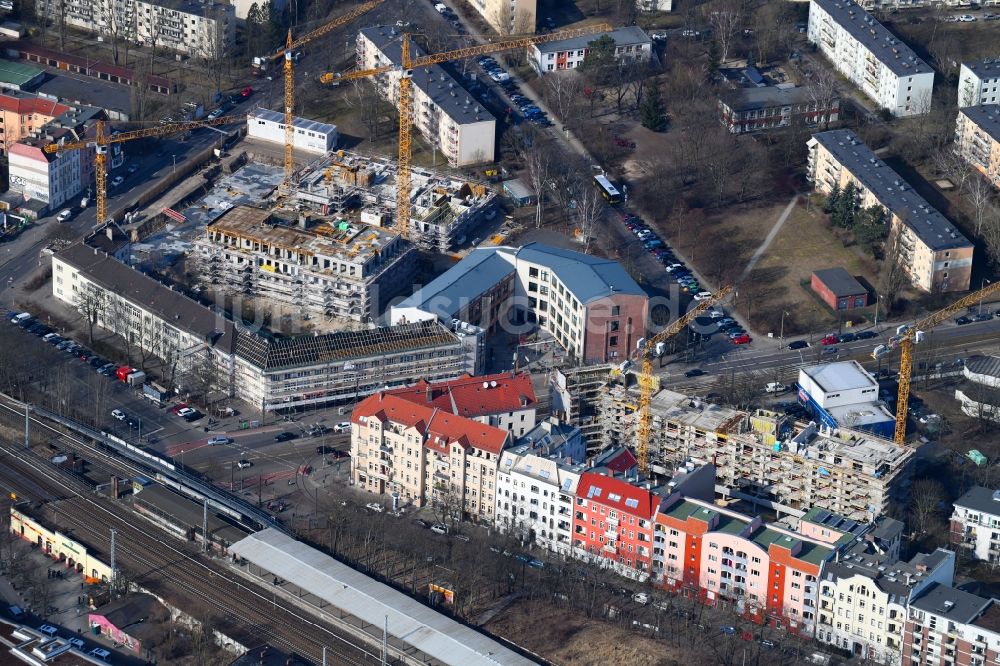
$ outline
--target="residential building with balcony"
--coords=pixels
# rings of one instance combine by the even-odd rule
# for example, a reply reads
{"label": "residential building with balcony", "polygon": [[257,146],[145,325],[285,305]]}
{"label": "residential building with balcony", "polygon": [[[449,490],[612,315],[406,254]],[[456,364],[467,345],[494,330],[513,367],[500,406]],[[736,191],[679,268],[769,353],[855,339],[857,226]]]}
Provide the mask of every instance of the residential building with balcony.
{"label": "residential building with balcony", "polygon": [[859,204],[863,209],[876,205],[885,209],[889,225],[886,253],[894,254],[914,286],[931,293],[965,291],[970,288],[974,246],[945,216],[932,207],[850,130],[832,130],[813,135],[807,144],[809,148],[807,176],[817,192],[828,195],[835,190],[842,191],[850,183],[856,188]]}
{"label": "residential building with balcony", "polygon": [[[412,70],[410,80],[413,99],[413,122],[425,139],[454,167],[459,167],[492,162],[495,156],[496,120],[474,97],[437,64]],[[401,35],[386,25],[361,28],[357,38],[357,68],[364,69],[386,66],[400,67],[402,58]],[[398,105],[400,71],[395,69],[378,79],[377,85],[382,96],[393,104]],[[425,55],[411,40],[412,58]]]}
{"label": "residential building with balcony", "polygon": [[619,60],[638,63],[648,63],[652,58],[652,40],[646,32],[637,26],[626,26],[607,33],[589,35],[531,45],[528,49],[528,60],[535,70],[542,75],[552,72],[574,69],[580,66],[586,58],[589,51],[589,44],[606,35],[615,41],[615,55]]}
{"label": "residential building with balcony", "polygon": [[569,355],[586,363],[599,363],[629,356],[638,339],[645,336],[649,297],[617,262],[534,242],[518,248],[500,246],[476,250],[443,274],[391,309],[390,322],[397,323],[435,318],[458,326],[463,316],[478,317],[473,323],[490,331],[505,323],[535,325],[551,334]]}
{"label": "residential building with balcony", "polygon": [[742,134],[794,126],[822,127],[839,119],[840,101],[835,97],[824,100],[816,99],[807,88],[774,86],[730,89],[719,95],[718,106],[721,123],[733,134]]}
{"label": "residential building with balcony", "polygon": [[67,0],[63,3],[40,3],[35,6],[37,14],[57,23],[62,19],[70,26],[106,36],[113,34],[134,43],[168,49],[190,56],[220,62],[226,57],[235,42],[236,15],[234,6],[213,1],[201,2],[193,0],[100,0],[93,2],[86,0]]}
{"label": "residential building with balcony", "polygon": [[1000,662],[1000,607],[997,600],[985,598],[942,584],[933,584],[909,605],[903,641],[902,663],[907,666],[918,664],[922,666],[983,666]]}
{"label": "residential building with balcony", "polygon": [[417,403],[380,391],[359,403],[351,415],[351,457],[353,482],[359,489],[383,497],[393,497],[401,502],[419,507],[433,505],[452,518],[493,524],[495,516],[497,471],[500,457],[513,440],[509,432],[433,407]]}
{"label": "residential building with balcony", "polygon": [[778,624],[796,633],[811,635],[816,622],[818,583],[823,564],[834,557],[835,548],[816,539],[808,538],[782,526],[764,523],[760,516],[752,517],[704,501],[673,495],[663,502],[655,519],[653,568],[664,587],[694,594],[711,604],[722,600],[734,603],[741,614],[758,623]]}
{"label": "residential building with balcony", "polygon": [[980,486],[974,486],[953,503],[953,511],[950,518],[950,539],[952,544],[964,550],[975,559],[995,564],[1000,561],[1000,490],[993,490]]}
{"label": "residential building with balcony", "polygon": [[958,106],[961,108],[982,105],[1000,103],[1000,57],[961,63],[958,88]]}
{"label": "residential building with balcony", "polygon": [[207,225],[202,236],[196,240],[194,254],[200,279],[205,286],[226,292],[252,295],[320,318],[370,322],[377,320],[384,304],[411,281],[416,269],[417,258],[415,248],[397,234],[367,225],[342,223],[333,218],[291,225],[272,218],[270,211],[246,206],[235,206]]}
{"label": "residential building with balcony", "polygon": [[955,143],[955,150],[971,166],[982,174],[995,188],[1000,189],[1000,104],[992,103],[961,108],[956,120]]}
{"label": "residential building with balcony", "polygon": [[571,555],[574,502],[580,476],[594,465],[604,465],[631,470],[635,468],[636,460],[627,448],[609,449],[591,463],[587,463],[584,442],[578,428],[542,422],[530,436],[523,437],[501,455],[497,478],[495,524],[497,529],[515,536],[525,543],[534,543],[552,552],[567,556]]}
{"label": "residential building with balcony", "polygon": [[517,35],[530,34],[536,32],[537,10],[537,0],[468,0],[468,4],[480,14],[499,35]]}
{"label": "residential building with balcony", "polygon": [[807,37],[832,64],[835,68],[881,108],[898,117],[924,114],[930,111],[934,77],[933,69],[859,5],[851,0],[810,0]]}
{"label": "residential building with balcony", "polygon": [[819,621],[816,630],[816,640],[844,649],[861,658],[892,665],[912,663],[901,660],[907,611],[910,603],[936,584],[951,586],[956,558],[953,552],[939,549],[929,554],[918,554],[908,562],[893,562],[888,554],[865,548],[848,549],[835,561],[826,563],[820,584]]}

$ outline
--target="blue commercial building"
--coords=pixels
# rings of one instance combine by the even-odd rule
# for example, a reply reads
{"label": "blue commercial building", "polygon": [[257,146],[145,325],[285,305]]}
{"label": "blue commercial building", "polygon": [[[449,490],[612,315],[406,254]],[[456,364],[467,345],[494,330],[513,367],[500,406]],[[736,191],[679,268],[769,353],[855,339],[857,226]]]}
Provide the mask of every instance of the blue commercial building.
{"label": "blue commercial building", "polygon": [[847,361],[821,364],[800,369],[797,390],[797,398],[813,416],[818,424],[833,428],[846,428],[865,431],[884,438],[892,438],[895,426],[895,417],[878,398],[878,381],[856,361]]}

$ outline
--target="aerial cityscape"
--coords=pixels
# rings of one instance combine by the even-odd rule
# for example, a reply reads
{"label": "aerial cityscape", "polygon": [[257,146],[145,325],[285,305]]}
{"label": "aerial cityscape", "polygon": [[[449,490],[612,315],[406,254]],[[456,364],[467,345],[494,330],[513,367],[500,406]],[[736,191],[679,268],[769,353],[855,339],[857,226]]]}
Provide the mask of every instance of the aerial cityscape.
{"label": "aerial cityscape", "polygon": [[991,666],[1000,654],[1000,0],[0,0],[0,493],[0,664],[233,666],[622,664],[638,666]]}

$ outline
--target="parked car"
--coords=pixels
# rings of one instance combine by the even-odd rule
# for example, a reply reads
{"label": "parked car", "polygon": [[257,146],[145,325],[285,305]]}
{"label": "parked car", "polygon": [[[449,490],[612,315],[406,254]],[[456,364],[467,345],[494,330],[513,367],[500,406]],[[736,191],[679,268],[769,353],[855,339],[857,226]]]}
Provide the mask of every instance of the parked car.
{"label": "parked car", "polygon": [[809,343],[804,340],[796,340],[788,344],[788,349],[796,350],[800,349],[809,348]]}
{"label": "parked car", "polygon": [[770,382],[766,384],[764,389],[766,393],[779,393],[784,391],[788,388],[785,385],[779,382]]}
{"label": "parked car", "polygon": [[113,409],[111,414],[116,420],[121,421],[125,421],[126,415],[122,410],[118,409]]}
{"label": "parked car", "polygon": [[340,422],[333,427],[333,431],[336,433],[343,433],[350,432],[351,427],[350,422]]}
{"label": "parked car", "polygon": [[857,340],[873,339],[878,337],[878,333],[874,331],[870,330],[869,331],[865,331],[857,333],[856,336]]}
{"label": "parked car", "polygon": [[274,439],[275,442],[283,442],[292,440],[297,439],[298,435],[295,433],[288,431],[284,431],[275,436]]}
{"label": "parked car", "polygon": [[223,445],[231,443],[232,441],[228,436],[213,436],[207,440],[207,444],[211,446],[218,445]]}
{"label": "parked car", "polygon": [[72,211],[69,209],[63,209],[57,216],[57,222],[62,223],[68,221],[72,216]]}
{"label": "parked car", "polygon": [[712,293],[707,291],[703,291],[695,294],[693,298],[697,301],[707,300],[713,297]]}
{"label": "parked car", "polygon": [[706,374],[704,370],[695,368],[685,372],[685,377],[690,378],[701,376]]}
{"label": "parked car", "polygon": [[139,169],[139,165],[134,163],[131,163],[127,168],[127,172],[128,174],[132,174],[136,173]]}
{"label": "parked car", "polygon": [[124,177],[119,175],[114,177],[111,182],[111,186],[113,187],[117,187],[121,185],[124,181]]}
{"label": "parked car", "polygon": [[430,528],[431,531],[441,535],[444,535],[448,533],[448,527],[441,523],[434,523]]}
{"label": "parked car", "polygon": [[198,412],[194,409],[186,406],[177,410],[176,414],[181,417],[185,418]]}
{"label": "parked car", "polygon": [[369,502],[364,506],[368,509],[375,512],[380,513],[384,512],[385,508],[380,504],[376,502]]}
{"label": "parked car", "polygon": [[961,316],[955,319],[955,323],[958,325],[963,325],[971,323],[972,319],[967,316]]}
{"label": "parked car", "polygon": [[731,339],[731,342],[736,345],[749,344],[752,340],[749,335],[745,333],[737,337]]}
{"label": "parked car", "polygon": [[644,605],[648,604],[650,600],[649,594],[644,592],[641,592],[633,594],[632,599],[634,602],[639,604]]}
{"label": "parked car", "polygon": [[246,459],[242,459],[237,462],[237,467],[240,469],[246,469],[252,467],[253,464],[252,461]]}
{"label": "parked car", "polygon": [[839,340],[839,336],[834,334],[830,334],[821,339],[821,345],[825,346],[838,344]]}

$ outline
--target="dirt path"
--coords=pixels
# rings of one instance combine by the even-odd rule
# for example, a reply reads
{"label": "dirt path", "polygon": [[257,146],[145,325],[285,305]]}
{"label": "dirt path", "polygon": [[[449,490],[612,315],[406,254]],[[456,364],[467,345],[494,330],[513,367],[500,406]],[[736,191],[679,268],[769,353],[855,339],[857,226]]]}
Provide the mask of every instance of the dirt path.
{"label": "dirt path", "polygon": [[750,274],[758,262],[767,250],[789,217],[795,206],[799,195],[796,193],[789,202],[761,244],[756,250],[738,279],[737,282],[743,282]]}

